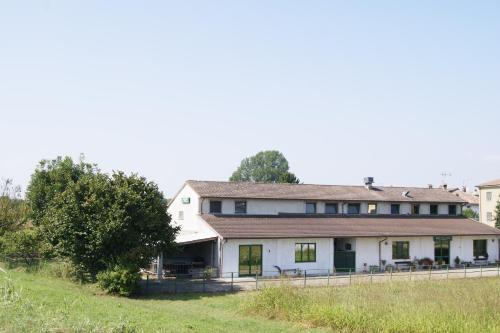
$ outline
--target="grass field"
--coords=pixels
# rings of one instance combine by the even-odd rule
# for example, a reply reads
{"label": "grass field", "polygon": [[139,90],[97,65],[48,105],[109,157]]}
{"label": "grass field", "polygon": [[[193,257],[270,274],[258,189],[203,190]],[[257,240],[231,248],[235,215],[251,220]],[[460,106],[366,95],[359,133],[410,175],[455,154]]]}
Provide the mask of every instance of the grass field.
{"label": "grass field", "polygon": [[0,332],[295,332],[299,331],[388,332],[500,332],[500,279],[496,278],[365,285],[335,288],[320,288],[296,289],[285,286],[253,292],[208,295],[198,294],[167,296],[144,299],[128,299],[104,295],[92,285],[81,286],[61,279],[11,270],[0,274]]}
{"label": "grass field", "polygon": [[226,295],[203,295],[199,294],[158,297],[154,299],[129,299],[104,295],[94,287],[89,285],[79,286],[69,281],[16,271],[7,271],[7,275],[0,272],[0,332],[207,332],[296,332],[299,328],[294,324],[247,315],[241,310],[242,306],[248,299],[249,295],[245,293]]}
{"label": "grass field", "polygon": [[288,287],[267,288],[255,294],[252,301],[247,306],[249,312],[271,319],[276,318],[314,327],[328,327],[335,331],[350,332],[500,332],[500,278],[485,278],[443,281],[429,281],[388,283],[376,285],[364,284],[341,288],[316,288],[304,289]]}

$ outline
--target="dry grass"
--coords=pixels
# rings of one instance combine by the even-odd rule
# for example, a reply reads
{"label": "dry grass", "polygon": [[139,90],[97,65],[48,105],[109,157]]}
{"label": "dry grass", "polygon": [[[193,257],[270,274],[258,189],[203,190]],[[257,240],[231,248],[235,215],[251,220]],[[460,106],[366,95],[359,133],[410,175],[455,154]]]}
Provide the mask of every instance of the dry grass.
{"label": "dry grass", "polygon": [[326,327],[343,332],[500,332],[500,279],[496,278],[478,279],[443,281],[427,281],[408,283],[404,282],[373,285],[357,285],[349,287],[299,289],[286,285],[262,290],[254,295],[252,300],[244,310],[271,319],[281,319],[312,327]]}

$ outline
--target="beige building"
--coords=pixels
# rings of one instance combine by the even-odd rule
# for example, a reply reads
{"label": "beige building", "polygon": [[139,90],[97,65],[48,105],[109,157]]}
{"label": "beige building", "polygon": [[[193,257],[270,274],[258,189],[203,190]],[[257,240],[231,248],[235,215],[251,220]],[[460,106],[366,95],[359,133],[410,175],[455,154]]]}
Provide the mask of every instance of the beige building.
{"label": "beige building", "polygon": [[500,199],[500,179],[496,179],[488,182],[486,182],[477,186],[480,191],[480,222],[493,226],[495,225],[495,219],[496,215],[495,212],[497,203]]}

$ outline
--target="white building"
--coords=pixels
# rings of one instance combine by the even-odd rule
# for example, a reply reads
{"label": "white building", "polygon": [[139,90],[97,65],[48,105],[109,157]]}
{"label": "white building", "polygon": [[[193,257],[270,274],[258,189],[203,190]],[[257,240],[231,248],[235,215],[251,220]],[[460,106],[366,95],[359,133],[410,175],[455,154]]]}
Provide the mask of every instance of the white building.
{"label": "white building", "polygon": [[[462,217],[461,211],[466,202],[454,194],[440,188],[380,187],[373,186],[373,178],[365,178],[365,186],[312,185],[304,184],[272,184],[201,181],[187,181],[170,203],[168,210],[174,222],[182,227],[177,239],[184,252],[176,258],[196,257],[207,266],[217,267],[220,276],[271,275],[275,275],[284,270],[306,270],[311,273],[329,270],[365,270],[372,266],[398,265],[413,262],[419,259],[428,258],[436,262],[453,265],[457,256],[461,262],[499,261],[500,230]],[[166,261],[175,264],[174,260]]]}
{"label": "white building", "polygon": [[496,212],[496,207],[500,199],[500,179],[490,181],[486,182],[477,186],[479,188],[480,196],[480,222],[484,223],[491,226],[495,226]]}

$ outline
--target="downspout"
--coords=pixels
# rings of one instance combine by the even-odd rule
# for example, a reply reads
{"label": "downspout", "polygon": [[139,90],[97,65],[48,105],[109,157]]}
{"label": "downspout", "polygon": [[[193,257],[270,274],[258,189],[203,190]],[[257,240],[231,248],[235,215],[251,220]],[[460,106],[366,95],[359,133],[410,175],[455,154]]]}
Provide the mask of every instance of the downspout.
{"label": "downspout", "polygon": [[202,215],[203,203],[205,199],[204,196],[202,199],[201,197],[199,208],[199,214]]}
{"label": "downspout", "polygon": [[388,239],[386,236],[385,238],[378,242],[378,251],[379,265],[380,269],[382,265],[381,262],[381,243],[387,240]]}

